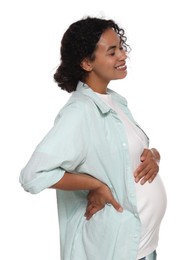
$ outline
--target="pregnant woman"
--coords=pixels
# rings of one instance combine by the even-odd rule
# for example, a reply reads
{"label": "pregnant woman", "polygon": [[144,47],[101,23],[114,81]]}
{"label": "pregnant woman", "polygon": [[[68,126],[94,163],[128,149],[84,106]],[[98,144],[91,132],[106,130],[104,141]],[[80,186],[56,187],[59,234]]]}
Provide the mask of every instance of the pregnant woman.
{"label": "pregnant woman", "polygon": [[155,148],[149,149],[149,139],[134,119],[128,107],[126,99],[107,87],[110,81],[126,78],[127,72],[126,61],[129,47],[126,43],[126,37],[124,31],[112,20],[88,17],[71,24],[63,36],[61,43],[61,62],[54,76],[55,80],[60,88],[72,94],[57,116],[53,127],[36,148],[28,163],[22,170],[20,176],[20,181],[24,189],[32,193],[38,193],[47,188],[56,189],[57,197],[60,232],[61,260],[135,260],[142,259],[155,260],[160,226],[166,207],[166,196],[163,184],[158,174],[160,157],[159,153]]}

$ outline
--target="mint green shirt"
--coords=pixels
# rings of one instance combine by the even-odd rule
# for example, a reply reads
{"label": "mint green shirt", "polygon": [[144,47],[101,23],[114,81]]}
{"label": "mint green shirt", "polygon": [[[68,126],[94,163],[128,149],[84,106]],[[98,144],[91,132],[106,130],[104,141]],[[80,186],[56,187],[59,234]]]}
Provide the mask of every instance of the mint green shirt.
{"label": "mint green shirt", "polygon": [[[87,203],[87,191],[65,191],[57,190],[57,197],[60,232],[61,260],[136,260],[140,238],[141,224],[137,210],[136,198],[134,180],[129,155],[127,138],[125,134],[125,127],[115,112],[102,101],[86,84],[79,82],[76,90],[59,113],[56,119],[53,127],[37,147],[26,166],[21,172],[20,177],[20,181],[24,189],[31,193],[38,193],[59,181],[64,175],[65,171],[77,173],[87,173],[107,184],[111,189],[115,197],[124,208],[123,213],[119,213],[111,206],[107,205],[93,216],[89,221],[85,219],[84,215]],[[114,100],[133,122],[135,122],[127,106],[127,100],[112,90],[108,90]],[[149,259],[155,260],[155,256],[151,255]]]}

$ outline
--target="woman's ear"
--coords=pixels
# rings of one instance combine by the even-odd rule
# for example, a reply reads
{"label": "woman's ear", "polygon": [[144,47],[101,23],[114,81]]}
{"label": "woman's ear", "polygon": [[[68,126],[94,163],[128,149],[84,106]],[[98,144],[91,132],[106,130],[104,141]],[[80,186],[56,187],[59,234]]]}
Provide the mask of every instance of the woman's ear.
{"label": "woman's ear", "polygon": [[84,58],[86,59],[83,59],[81,63],[80,64],[80,65],[84,70],[88,72],[92,71],[92,65],[88,58]]}

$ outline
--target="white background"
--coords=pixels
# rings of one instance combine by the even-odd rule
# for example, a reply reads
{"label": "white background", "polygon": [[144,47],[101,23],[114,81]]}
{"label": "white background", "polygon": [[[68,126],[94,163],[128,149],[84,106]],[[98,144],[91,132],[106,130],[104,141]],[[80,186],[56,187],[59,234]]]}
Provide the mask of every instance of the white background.
{"label": "white background", "polygon": [[188,27],[189,21],[187,1],[181,0],[132,0],[106,1],[98,0],[94,1],[82,0],[78,1],[44,0],[19,0],[15,1],[5,0],[0,3],[0,87],[1,157],[0,220],[0,259],[7,260],[15,259],[24,260],[59,260],[59,237],[55,190],[46,190],[37,195],[26,193],[21,187],[18,181],[21,168],[25,165],[36,146],[53,124],[54,118],[67,99],[69,94],[60,90],[53,81],[53,74],[59,62],[59,53],[60,41],[64,32],[70,24],[86,15],[100,16],[113,19],[125,28],[129,43],[132,49],[128,63],[128,75],[126,79],[112,82],[111,87],[126,97],[135,118],[151,138],[151,145],[159,149],[162,157],[160,173],[163,179],[167,191],[168,201],[167,211],[161,227],[160,240],[158,250],[158,260],[188,259],[188,249],[189,215],[188,211],[189,185],[188,155],[189,139],[188,113],[189,109],[187,89],[189,85],[188,73],[189,49]]}

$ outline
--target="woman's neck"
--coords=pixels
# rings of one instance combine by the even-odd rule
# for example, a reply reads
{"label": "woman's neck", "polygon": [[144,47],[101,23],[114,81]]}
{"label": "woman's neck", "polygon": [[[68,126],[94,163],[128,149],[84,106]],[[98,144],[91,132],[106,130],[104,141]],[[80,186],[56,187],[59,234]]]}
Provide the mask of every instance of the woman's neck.
{"label": "woman's neck", "polygon": [[97,81],[93,80],[89,80],[91,79],[89,78],[85,80],[85,82],[93,91],[101,94],[105,94],[107,93],[107,89],[108,83]]}

